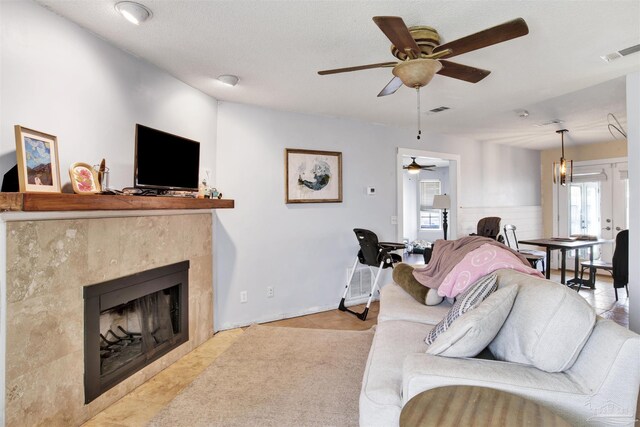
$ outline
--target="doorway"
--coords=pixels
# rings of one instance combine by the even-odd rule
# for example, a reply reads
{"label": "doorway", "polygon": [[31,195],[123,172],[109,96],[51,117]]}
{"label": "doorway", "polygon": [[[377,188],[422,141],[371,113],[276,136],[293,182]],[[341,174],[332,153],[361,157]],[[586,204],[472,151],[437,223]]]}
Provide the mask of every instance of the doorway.
{"label": "doorway", "polygon": [[[397,241],[421,241],[432,242],[443,237],[442,210],[432,208],[434,194],[447,194],[450,198],[452,207],[448,211],[448,239],[457,239],[457,200],[459,177],[459,168],[460,156],[451,154],[399,148],[397,155]],[[432,167],[414,174],[409,174],[403,167],[410,163],[414,157],[418,164]]]}
{"label": "doorway", "polygon": [[[613,241],[618,232],[628,227],[628,166],[625,158],[584,162],[578,162],[574,165],[573,182],[568,182],[566,186],[556,185],[558,213],[557,235],[562,236],[588,235]],[[594,246],[594,258],[606,262],[611,262],[614,247],[612,243]],[[580,258],[585,259],[588,255],[587,250],[581,250]],[[570,256],[567,262],[573,262],[573,251]]]}

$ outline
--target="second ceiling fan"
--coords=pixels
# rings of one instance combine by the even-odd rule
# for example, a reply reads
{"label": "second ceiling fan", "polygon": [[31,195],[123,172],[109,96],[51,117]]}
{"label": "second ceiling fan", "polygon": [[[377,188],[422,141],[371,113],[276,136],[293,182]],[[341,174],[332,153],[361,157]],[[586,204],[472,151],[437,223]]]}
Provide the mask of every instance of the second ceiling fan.
{"label": "second ceiling fan", "polygon": [[455,56],[516,38],[528,34],[528,28],[524,19],[518,18],[450,42],[441,44],[438,32],[433,28],[425,26],[407,27],[401,17],[387,16],[377,16],[372,19],[392,43],[391,52],[400,61],[378,63],[359,66],[319,71],[318,74],[323,75],[357,71],[366,69],[391,67],[394,76],[378,95],[379,97],[395,93],[403,84],[411,88],[418,89],[428,84],[436,73],[445,76],[473,83],[477,83],[489,75],[490,71],[469,66],[446,60]]}

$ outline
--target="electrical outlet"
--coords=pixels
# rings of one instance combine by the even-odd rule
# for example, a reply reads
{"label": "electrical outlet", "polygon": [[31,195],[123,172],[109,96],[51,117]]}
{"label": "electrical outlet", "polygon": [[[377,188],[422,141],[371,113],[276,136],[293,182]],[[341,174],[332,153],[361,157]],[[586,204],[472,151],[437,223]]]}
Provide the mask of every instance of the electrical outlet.
{"label": "electrical outlet", "polygon": [[397,216],[391,216],[391,224],[393,225],[397,225],[398,221]]}
{"label": "electrical outlet", "polygon": [[267,297],[270,298],[274,297],[274,288],[272,286],[268,286],[270,287],[267,287]]}
{"label": "electrical outlet", "polygon": [[248,299],[247,291],[241,291],[240,294],[240,302],[243,303],[247,303]]}

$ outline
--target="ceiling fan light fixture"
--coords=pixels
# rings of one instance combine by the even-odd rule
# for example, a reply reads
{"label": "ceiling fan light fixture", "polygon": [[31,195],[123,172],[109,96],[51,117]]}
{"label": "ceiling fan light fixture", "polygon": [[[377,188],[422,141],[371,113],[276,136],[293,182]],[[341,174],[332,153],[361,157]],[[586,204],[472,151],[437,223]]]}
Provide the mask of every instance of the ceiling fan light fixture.
{"label": "ceiling fan light fixture", "polygon": [[124,18],[130,22],[135,25],[139,25],[140,23],[144,22],[152,17],[152,13],[150,9],[141,4],[135,2],[129,1],[123,1],[115,4],[115,8]]}
{"label": "ceiling fan light fixture", "polygon": [[411,88],[417,88],[426,86],[432,79],[437,72],[443,67],[439,60],[422,58],[402,62],[396,65],[393,69],[393,75],[401,79],[405,85]]}
{"label": "ceiling fan light fixture", "polygon": [[408,173],[411,174],[419,174],[422,169],[422,167],[416,162],[415,157],[412,157],[412,161],[406,168]]}
{"label": "ceiling fan light fixture", "polygon": [[221,75],[217,77],[217,81],[218,80],[224,84],[230,86],[236,86],[239,81],[238,77],[234,75],[230,75],[224,74],[226,75]]}

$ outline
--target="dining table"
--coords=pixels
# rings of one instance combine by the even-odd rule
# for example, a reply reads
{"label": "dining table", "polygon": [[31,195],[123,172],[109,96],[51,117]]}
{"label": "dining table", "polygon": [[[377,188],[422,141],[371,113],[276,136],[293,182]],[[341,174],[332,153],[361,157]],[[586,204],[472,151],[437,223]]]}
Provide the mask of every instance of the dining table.
{"label": "dining table", "polygon": [[[528,239],[518,241],[519,244],[538,246],[546,248],[546,253],[547,267],[545,273],[547,279],[550,279],[550,269],[549,267],[551,250],[561,250],[561,283],[570,286],[582,284],[582,285],[591,288],[595,287],[591,275],[591,269],[589,269],[589,279],[582,279],[578,276],[580,263],[579,254],[579,249],[585,248],[589,248],[589,258],[592,263],[594,259],[594,246],[613,242],[610,240],[600,238],[596,239],[584,240],[571,237],[552,237],[550,238]],[[571,250],[575,250],[575,256],[574,277],[566,282],[566,253]]]}

